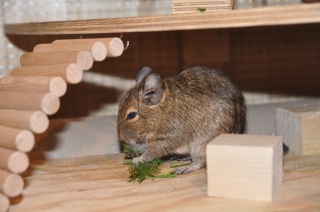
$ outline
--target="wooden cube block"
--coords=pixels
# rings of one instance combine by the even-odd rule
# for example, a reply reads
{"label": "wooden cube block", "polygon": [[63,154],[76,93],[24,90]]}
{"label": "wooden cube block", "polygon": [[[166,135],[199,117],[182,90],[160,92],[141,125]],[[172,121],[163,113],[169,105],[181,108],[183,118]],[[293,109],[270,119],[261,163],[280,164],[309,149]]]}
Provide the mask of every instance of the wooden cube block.
{"label": "wooden cube block", "polygon": [[282,166],[282,138],[278,136],[239,135],[233,134],[222,134],[216,138],[207,145],[207,171],[208,193],[209,196],[235,199],[250,200],[272,201],[275,195],[279,189],[282,182],[283,175]]}
{"label": "wooden cube block", "polygon": [[296,107],[286,108],[280,108],[277,110],[276,121],[276,134],[283,136],[283,140],[285,144],[289,147],[289,154],[299,155],[303,155],[320,154],[320,104],[316,105],[312,105]]}
{"label": "wooden cube block", "polygon": [[210,11],[229,10],[231,10],[233,7],[234,0],[172,0],[172,13],[182,13],[191,12]]}

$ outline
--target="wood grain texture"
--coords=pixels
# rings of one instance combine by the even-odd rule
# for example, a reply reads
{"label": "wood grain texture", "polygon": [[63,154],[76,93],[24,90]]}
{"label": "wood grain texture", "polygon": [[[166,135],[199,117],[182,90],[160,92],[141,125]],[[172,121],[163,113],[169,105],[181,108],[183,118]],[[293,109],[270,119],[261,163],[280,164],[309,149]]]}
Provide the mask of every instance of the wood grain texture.
{"label": "wood grain texture", "polygon": [[65,81],[60,77],[55,77],[33,76],[25,77],[21,76],[7,76],[0,79],[0,90],[19,91],[27,91],[25,90],[34,91],[39,91],[50,92],[54,94],[59,97],[63,96],[66,92],[67,88],[67,85]]}
{"label": "wood grain texture", "polygon": [[30,130],[12,128],[10,127],[0,126],[0,146],[3,147],[24,152],[28,152],[32,150],[34,146],[35,142],[35,138],[32,132],[28,131]]}
{"label": "wood grain texture", "polygon": [[3,169],[9,171],[13,173],[17,173],[18,174],[23,172],[28,168],[29,164],[29,159],[27,155],[25,153],[18,151],[11,150],[6,148],[0,147],[0,169]]}
{"label": "wood grain texture", "polygon": [[[272,203],[253,201],[229,200],[225,199],[208,197],[207,193],[206,170],[204,169],[188,174],[168,179],[162,179],[148,180],[140,184],[127,182],[129,176],[126,165],[122,163],[124,157],[121,153],[115,155],[109,155],[42,161],[32,161],[30,170],[24,174],[27,184],[22,194],[23,198],[19,198],[12,201],[11,211],[76,211],[152,211],[156,210],[167,211],[222,211],[230,212],[237,211],[241,212],[272,211],[304,211],[308,209],[320,210],[320,155],[299,157],[284,157],[284,182],[278,194]],[[173,162],[163,165],[163,173],[173,170],[168,166],[178,163]]]}
{"label": "wood grain texture", "polygon": [[84,70],[89,70],[93,65],[93,61],[94,63],[92,56],[90,52],[85,50],[84,51],[80,50],[82,51],[61,51],[39,52],[27,52],[22,54],[20,58],[20,63],[22,67],[34,66],[49,65],[53,65],[61,63],[76,63],[80,68]]}
{"label": "wood grain texture", "polygon": [[282,183],[282,137],[278,136],[244,135],[224,134],[217,137],[208,144],[207,149],[207,168],[208,194],[209,196],[233,199],[251,200],[268,201],[272,201],[276,195]]}
{"label": "wood grain texture", "polygon": [[7,211],[9,207],[9,202],[10,204],[8,197],[7,197],[4,195],[0,193],[0,212],[5,212]]}
{"label": "wood grain texture", "polygon": [[[53,48],[62,48],[68,47],[72,49],[73,48],[79,48],[79,50],[89,50],[86,46],[90,46],[90,49],[91,52],[93,56],[96,55],[100,55],[102,50],[103,53],[105,48],[106,53],[104,58],[100,57],[102,56],[95,57],[100,60],[96,61],[101,61],[105,59],[105,57],[115,57],[122,55],[124,49],[124,45],[121,39],[119,38],[93,38],[91,39],[77,39],[55,40],[52,44]],[[35,50],[37,47],[36,45]],[[73,46],[78,46],[76,47]]]}
{"label": "wood grain texture", "polygon": [[12,76],[39,76],[54,77],[58,76],[62,78],[68,83],[75,84],[80,82],[82,78],[83,72],[83,71],[80,66],[75,63],[62,63],[64,64],[44,65],[38,66],[18,67],[13,69],[10,74]]}
{"label": "wood grain texture", "polygon": [[231,10],[233,6],[234,0],[203,0],[199,1],[195,0],[172,0],[172,12],[173,14],[177,13],[194,12],[199,12],[199,10],[203,9],[206,11],[216,11],[227,10]]}
{"label": "wood grain texture", "polygon": [[22,177],[20,175],[11,173],[4,170],[0,169],[0,192],[9,197],[15,197],[21,194],[21,192],[24,186],[24,182]]}
{"label": "wood grain texture", "polygon": [[276,134],[283,136],[284,142],[289,148],[289,154],[302,155],[320,154],[320,105],[318,104],[316,105],[307,105],[296,107],[284,108],[280,108],[277,110],[276,121]]}
{"label": "wood grain texture", "polygon": [[49,120],[45,113],[41,111],[20,110],[0,109],[0,125],[5,126],[23,129],[27,129],[32,131],[36,133],[42,133],[48,128],[49,124]]}
{"label": "wood grain texture", "polygon": [[35,91],[1,91],[0,89],[0,99],[3,101],[0,101],[0,109],[26,110],[40,110],[44,112],[46,114],[51,115],[57,112],[60,106],[60,101],[58,97],[51,93]]}
{"label": "wood grain texture", "polygon": [[66,45],[43,44],[39,44],[35,46],[33,52],[44,52],[61,51],[80,50],[86,50],[91,52],[92,56],[95,61],[102,61],[106,58],[107,54],[107,50],[105,46],[102,42],[98,42],[90,43],[86,42],[88,43],[83,43],[80,45],[71,45],[70,43]]}
{"label": "wood grain texture", "polygon": [[70,21],[17,24],[4,25],[4,30],[6,34],[30,34],[48,35],[51,34],[83,34],[106,33],[144,32],[157,31],[169,31],[203,29],[210,29],[259,26],[302,24],[311,23],[320,23],[320,3],[306,4],[285,6],[260,8],[232,11],[207,12],[201,13],[176,14],[144,17],[133,17],[104,19],[82,20]]}

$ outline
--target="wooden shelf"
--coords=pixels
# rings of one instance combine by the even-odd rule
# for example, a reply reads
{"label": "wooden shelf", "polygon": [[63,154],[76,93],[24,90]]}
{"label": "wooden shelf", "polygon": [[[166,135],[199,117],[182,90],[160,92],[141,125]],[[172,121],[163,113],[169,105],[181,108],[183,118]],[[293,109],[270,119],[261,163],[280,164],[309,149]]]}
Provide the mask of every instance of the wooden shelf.
{"label": "wooden shelf", "polygon": [[70,21],[50,22],[18,24],[8,24],[4,26],[4,30],[7,35],[15,34],[18,35],[41,35],[64,34],[87,34],[110,33],[140,32],[161,31],[191,30],[204,29],[227,28],[278,25],[303,24],[316,23],[320,23],[320,3],[302,4],[286,6],[271,7],[236,10],[216,12],[201,12],[182,14],[175,14],[155,16],[145,17],[134,17],[103,19],[81,20]]}
{"label": "wooden shelf", "polygon": [[[188,174],[167,179],[146,180],[140,184],[127,182],[129,174],[126,165],[123,165],[123,154],[107,155],[31,162],[31,167],[24,177],[26,181],[26,186],[20,198],[13,199],[10,211],[117,211],[150,211],[154,210],[169,211],[237,211],[241,212],[260,211],[302,211],[319,209],[320,189],[320,155],[293,157],[288,156],[284,157],[284,181],[273,202],[245,201],[208,197],[207,193],[206,170],[202,169]],[[171,170],[169,166],[178,162],[170,162],[162,166],[163,174]]]}

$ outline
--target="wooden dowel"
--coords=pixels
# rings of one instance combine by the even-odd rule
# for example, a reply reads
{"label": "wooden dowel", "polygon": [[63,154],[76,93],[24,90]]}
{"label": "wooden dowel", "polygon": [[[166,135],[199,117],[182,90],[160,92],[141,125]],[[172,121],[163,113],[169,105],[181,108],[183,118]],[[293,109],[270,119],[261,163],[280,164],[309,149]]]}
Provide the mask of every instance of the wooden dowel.
{"label": "wooden dowel", "polygon": [[8,76],[0,79],[0,90],[8,90],[15,91],[24,90],[39,91],[50,92],[54,94],[59,97],[63,96],[66,92],[67,86],[66,82],[60,77],[54,77],[34,76],[30,77],[16,76]]}
{"label": "wooden dowel", "polygon": [[10,202],[7,196],[4,195],[0,193],[0,212],[4,212],[8,211]]}
{"label": "wooden dowel", "polygon": [[51,115],[57,112],[60,106],[60,102],[59,98],[55,95],[51,93],[32,91],[34,92],[28,91],[0,91],[0,109],[5,109],[28,110],[41,110],[45,113],[49,115]]}
{"label": "wooden dowel", "polygon": [[96,38],[92,39],[73,39],[61,40],[57,40],[52,43],[52,45],[56,46],[61,45],[71,46],[69,47],[72,48],[72,46],[76,46],[87,45],[87,43],[89,43],[100,42],[104,44],[107,50],[107,57],[116,57],[120,56],[123,52],[124,48],[124,45],[121,39],[119,38]]}
{"label": "wooden dowel", "polygon": [[107,49],[105,45],[105,44],[100,41],[89,41],[87,42],[83,42],[76,45],[67,43],[65,44],[58,43],[54,44],[39,44],[34,47],[33,52],[41,52],[60,51],[77,51],[86,50],[91,52],[92,56],[95,61],[103,61],[107,56]]}
{"label": "wooden dowel", "polygon": [[11,127],[0,126],[0,146],[14,150],[17,150],[23,152],[28,152],[32,150],[35,144],[35,138],[33,133],[28,130],[22,129],[11,128]]}
{"label": "wooden dowel", "polygon": [[92,56],[90,52],[88,51],[52,51],[50,52],[27,52],[21,55],[20,59],[20,63],[22,67],[32,66],[45,65],[53,65],[59,63],[75,63],[79,65],[83,70],[89,70],[92,66],[94,61]]}
{"label": "wooden dowel", "polygon": [[20,175],[8,172],[4,170],[0,169],[0,192],[9,197],[15,197],[21,194],[22,190],[24,186],[24,182],[22,177]]}
{"label": "wooden dowel", "polygon": [[34,132],[35,133],[43,133],[48,128],[49,124],[49,120],[46,114],[41,111],[16,110],[4,109],[0,109],[0,125],[17,128],[30,130]]}
{"label": "wooden dowel", "polygon": [[10,74],[12,76],[42,76],[53,77],[58,76],[62,78],[68,83],[75,84],[80,82],[82,78],[83,72],[81,68],[76,63],[72,63],[70,64],[63,64],[49,65],[37,66],[19,67],[12,70]]}
{"label": "wooden dowel", "polygon": [[19,151],[11,150],[6,148],[0,147],[0,168],[6,170],[10,171],[10,172],[18,174],[23,172],[28,168],[29,164],[29,160],[28,156],[24,153]]}

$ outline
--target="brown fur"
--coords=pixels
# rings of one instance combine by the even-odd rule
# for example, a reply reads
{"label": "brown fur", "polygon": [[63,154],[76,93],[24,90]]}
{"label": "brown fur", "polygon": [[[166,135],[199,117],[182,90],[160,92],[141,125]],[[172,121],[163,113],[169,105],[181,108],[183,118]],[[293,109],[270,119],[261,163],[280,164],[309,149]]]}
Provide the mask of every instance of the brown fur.
{"label": "brown fur", "polygon": [[[228,78],[221,73],[215,70],[202,67],[194,67],[184,71],[178,76],[165,78],[161,81],[164,89],[163,95],[161,99],[157,104],[152,106],[146,105],[143,101],[143,88],[145,82],[137,83],[124,97],[120,103],[118,117],[118,129],[119,139],[138,149],[143,154],[132,161],[137,164],[141,161],[150,161],[156,158],[172,154],[190,155],[193,163],[188,166],[180,167],[173,171],[177,174],[184,174],[204,167],[206,163],[206,144],[221,133],[244,133],[246,122],[246,108],[244,98],[242,94]],[[137,116],[135,118],[128,120],[127,115],[131,112],[136,112]]]}

